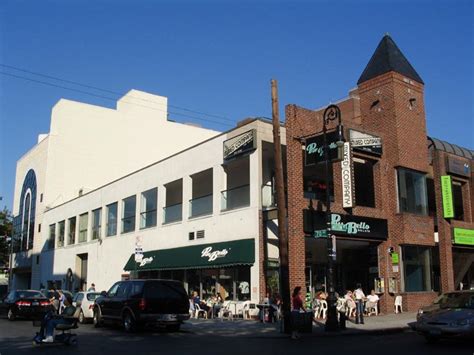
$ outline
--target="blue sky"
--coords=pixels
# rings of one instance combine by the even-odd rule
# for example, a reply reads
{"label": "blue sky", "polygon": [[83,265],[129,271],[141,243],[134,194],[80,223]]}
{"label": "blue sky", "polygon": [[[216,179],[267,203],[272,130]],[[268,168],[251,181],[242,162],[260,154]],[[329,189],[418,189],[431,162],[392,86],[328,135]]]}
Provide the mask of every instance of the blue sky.
{"label": "blue sky", "polygon": [[[382,36],[388,32],[424,80],[428,134],[473,149],[473,58],[473,6],[471,1],[454,0],[438,1],[248,1],[128,1],[122,0],[72,1],[48,0],[38,1],[4,0],[0,5],[0,63],[123,93],[133,88],[167,96],[171,105],[223,116],[233,121],[252,116],[271,116],[269,79],[278,78],[282,120],[284,113],[284,105],[292,103],[311,108],[315,108],[345,96],[356,83]],[[61,97],[111,107],[113,102],[79,93],[26,81],[0,74],[0,197],[0,207],[12,205],[16,161],[35,144],[37,135],[49,130],[51,108]],[[182,115],[171,114],[170,118],[180,121],[193,121],[214,129],[226,130],[233,122],[211,123],[184,116],[207,117],[175,109],[171,110]],[[46,81],[53,81],[1,67],[0,71]]]}

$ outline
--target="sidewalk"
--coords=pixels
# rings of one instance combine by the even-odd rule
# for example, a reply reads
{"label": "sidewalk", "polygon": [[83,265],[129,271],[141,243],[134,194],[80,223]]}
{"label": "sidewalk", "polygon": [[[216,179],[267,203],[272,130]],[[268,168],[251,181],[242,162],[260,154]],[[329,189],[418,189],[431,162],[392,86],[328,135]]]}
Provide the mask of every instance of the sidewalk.
{"label": "sidewalk", "polygon": [[[238,319],[233,321],[214,319],[207,320],[201,319],[192,319],[184,323],[181,330],[198,335],[238,336],[243,337],[267,337],[271,338],[280,337],[288,337],[288,335],[280,333],[279,327],[279,323],[270,324],[252,320],[246,320]],[[391,314],[367,317],[364,318],[365,324],[358,325],[349,320],[346,323],[347,330],[336,332],[325,332],[323,319],[313,323],[313,332],[310,334],[302,334],[303,337],[333,336],[356,335],[369,335],[402,332],[410,329],[408,323],[416,321],[416,313],[403,313],[399,314]]]}

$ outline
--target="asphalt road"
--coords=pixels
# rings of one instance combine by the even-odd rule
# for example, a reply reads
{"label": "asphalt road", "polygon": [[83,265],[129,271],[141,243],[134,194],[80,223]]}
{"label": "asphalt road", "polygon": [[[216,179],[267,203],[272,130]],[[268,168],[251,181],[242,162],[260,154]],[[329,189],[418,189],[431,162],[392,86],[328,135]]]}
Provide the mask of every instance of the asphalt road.
{"label": "asphalt road", "polygon": [[58,345],[34,346],[31,341],[37,330],[30,321],[19,321],[10,322],[5,319],[0,319],[0,355],[43,354],[130,354],[135,355],[152,354],[205,354],[209,355],[216,354],[228,355],[233,354],[269,354],[276,355],[302,351],[311,354],[326,355],[353,354],[407,355],[414,354],[418,355],[455,354],[474,355],[474,342],[461,342],[445,341],[434,345],[426,344],[423,338],[410,331],[402,333],[381,335],[350,335],[331,337],[304,336],[298,340],[269,335],[249,334],[245,335],[221,333],[217,323],[214,332],[201,333],[199,326],[184,326],[179,333],[169,333],[156,331],[145,331],[141,333],[129,335],[117,328],[111,327],[96,329],[91,324],[81,325],[77,331],[79,344],[73,347]]}

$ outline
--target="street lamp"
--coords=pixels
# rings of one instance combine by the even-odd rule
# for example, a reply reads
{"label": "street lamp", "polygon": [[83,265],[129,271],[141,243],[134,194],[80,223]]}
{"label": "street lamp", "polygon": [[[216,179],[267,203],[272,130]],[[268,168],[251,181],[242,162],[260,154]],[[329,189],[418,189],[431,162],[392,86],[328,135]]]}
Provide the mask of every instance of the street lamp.
{"label": "street lamp", "polygon": [[341,121],[341,112],[338,106],[334,105],[330,105],[325,110],[323,116],[323,128],[324,150],[325,169],[326,191],[326,229],[328,262],[327,269],[327,288],[328,296],[327,300],[328,304],[328,314],[325,326],[325,331],[334,331],[339,330],[336,305],[337,300],[335,295],[334,266],[334,262],[336,258],[335,241],[335,236],[331,238],[331,213],[330,202],[329,179],[330,160],[329,151],[329,146],[327,140],[327,125],[332,121],[338,120],[338,141],[336,142],[337,146],[338,160],[342,160],[343,135]]}

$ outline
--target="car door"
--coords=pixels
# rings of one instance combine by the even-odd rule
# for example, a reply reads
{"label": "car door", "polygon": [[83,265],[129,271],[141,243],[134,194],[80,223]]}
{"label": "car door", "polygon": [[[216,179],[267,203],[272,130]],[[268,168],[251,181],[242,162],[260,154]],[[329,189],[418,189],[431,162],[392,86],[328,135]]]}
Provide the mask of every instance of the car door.
{"label": "car door", "polygon": [[113,315],[112,306],[115,296],[116,298],[117,291],[119,287],[122,282],[117,282],[110,288],[105,297],[102,297],[100,304],[101,306],[102,317],[105,319],[109,319],[114,317]]}

